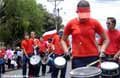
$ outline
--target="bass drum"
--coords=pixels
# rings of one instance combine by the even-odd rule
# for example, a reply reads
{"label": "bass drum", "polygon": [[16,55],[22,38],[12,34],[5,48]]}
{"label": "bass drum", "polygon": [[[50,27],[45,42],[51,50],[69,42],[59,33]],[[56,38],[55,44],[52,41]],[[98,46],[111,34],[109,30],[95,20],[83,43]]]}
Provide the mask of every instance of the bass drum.
{"label": "bass drum", "polygon": [[94,67],[78,67],[80,68],[76,68],[71,71],[70,74],[72,78],[100,78],[101,72],[102,72],[100,68]]}
{"label": "bass drum", "polygon": [[37,65],[40,61],[40,56],[38,55],[33,55],[30,59],[30,64],[35,65]]}
{"label": "bass drum", "polygon": [[66,63],[66,59],[64,57],[60,56],[58,58],[57,56],[54,60],[54,63],[56,67],[56,68],[60,68],[61,69],[62,67],[63,69]]}
{"label": "bass drum", "polygon": [[101,76],[102,74],[102,78],[107,78],[105,77],[110,78],[112,78],[110,77],[115,78],[120,74],[119,65],[117,63],[113,62],[103,62],[103,64],[102,62],[100,66],[102,71],[102,72]]}

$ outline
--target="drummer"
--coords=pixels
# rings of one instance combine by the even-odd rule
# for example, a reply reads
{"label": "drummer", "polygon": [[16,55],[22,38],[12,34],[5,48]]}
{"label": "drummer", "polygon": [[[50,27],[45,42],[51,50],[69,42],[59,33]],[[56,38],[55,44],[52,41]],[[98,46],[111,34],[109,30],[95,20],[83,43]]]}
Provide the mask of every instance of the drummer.
{"label": "drummer", "polygon": [[90,5],[88,1],[84,0],[80,0],[80,1],[77,5],[77,12],[76,10],[78,17],[75,18],[68,22],[64,29],[64,32],[61,42],[65,52],[67,53],[68,51],[68,47],[67,47],[65,42],[69,35],[72,35],[72,69],[79,67],[82,67],[87,65],[92,62],[97,60],[99,56],[98,45],[96,44],[95,35],[95,34],[99,34],[104,40],[104,44],[101,46],[100,55],[101,57],[103,54],[103,53],[109,42],[109,41],[104,31],[104,30],[101,25],[97,20],[90,17]]}
{"label": "drummer", "polygon": [[[63,30],[60,30],[57,34],[53,36],[53,44],[55,48],[54,53],[54,58],[61,56],[65,55],[64,54],[64,52],[62,48],[61,44],[60,40],[61,42],[61,38],[63,34]],[[56,68],[56,66],[54,64],[53,66],[52,70],[53,69],[51,74],[51,78],[58,78],[58,74],[60,70],[60,69]],[[65,78],[65,76],[66,72],[67,62],[64,67],[63,69],[62,67],[61,71],[60,78]],[[67,41],[67,43],[68,43],[68,42]]]}
{"label": "drummer", "polygon": [[[48,47],[46,41],[44,41],[42,37],[40,37],[39,42],[39,49],[40,55],[42,59],[42,61],[47,53],[47,49]],[[45,76],[46,72],[46,64],[43,64],[41,65],[42,69],[42,76]]]}
{"label": "drummer", "polygon": [[32,65],[30,63],[29,58],[32,56],[33,52],[33,41],[31,40],[30,39],[29,33],[27,32],[25,32],[24,37],[24,38],[21,43],[21,47],[23,51],[23,63],[22,70],[23,78],[27,78],[26,74],[27,72],[27,63],[29,65],[28,68],[29,66],[28,71],[29,69],[28,73],[29,77],[33,77],[33,72],[32,74],[33,69]]}
{"label": "drummer", "polygon": [[[105,51],[105,54],[106,56],[104,60],[107,61],[117,60],[119,58],[120,54],[120,31],[115,28],[116,26],[116,19],[113,17],[108,17],[106,23],[108,31],[107,29],[106,31],[107,35],[109,38],[110,42],[108,46]],[[103,44],[103,40],[102,37],[99,41],[99,45],[102,45]]]}
{"label": "drummer", "polygon": [[[36,50],[37,53],[35,54],[40,55],[39,50],[39,39],[35,36],[37,36],[35,31],[31,31],[30,36],[32,37],[30,38],[33,42],[33,49]],[[33,69],[34,78],[35,77],[39,77],[40,65],[40,63],[39,63],[35,66],[33,66],[34,71]],[[33,52],[33,54],[34,54],[34,53]]]}
{"label": "drummer", "polygon": [[[55,49],[55,48],[52,42],[52,38],[48,38],[48,41],[47,46],[48,46],[47,50],[50,55],[51,53],[50,58],[53,58],[53,53]],[[49,69],[48,73],[51,73],[52,71],[52,63],[50,61],[48,65],[50,66]],[[51,61],[52,61],[52,60],[51,59]]]}
{"label": "drummer", "polygon": [[[116,26],[116,19],[113,17],[107,17],[107,22],[106,20],[107,29],[109,30],[106,30],[107,35],[110,41],[109,45],[108,46],[105,51],[105,56],[107,56],[103,58],[103,61],[111,61],[118,62],[119,61],[120,53],[120,31],[115,28]],[[102,37],[99,41],[99,45],[102,45],[103,43],[103,41]],[[120,68],[120,63],[119,65],[119,70]]]}

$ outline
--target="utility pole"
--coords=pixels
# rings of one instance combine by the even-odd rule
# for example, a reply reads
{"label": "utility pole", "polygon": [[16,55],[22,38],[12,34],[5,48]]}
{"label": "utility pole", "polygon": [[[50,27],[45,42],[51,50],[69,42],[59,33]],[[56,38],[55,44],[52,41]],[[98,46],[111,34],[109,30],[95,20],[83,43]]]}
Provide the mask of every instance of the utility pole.
{"label": "utility pole", "polygon": [[[54,20],[56,29],[58,32],[58,23],[57,25],[58,22],[56,18],[59,14],[58,12],[59,12],[57,8],[57,7],[61,1],[64,1],[62,0],[46,0],[49,2],[54,2],[54,6],[53,13],[55,17],[55,22]],[[58,3],[57,4],[57,2],[58,2]]]}

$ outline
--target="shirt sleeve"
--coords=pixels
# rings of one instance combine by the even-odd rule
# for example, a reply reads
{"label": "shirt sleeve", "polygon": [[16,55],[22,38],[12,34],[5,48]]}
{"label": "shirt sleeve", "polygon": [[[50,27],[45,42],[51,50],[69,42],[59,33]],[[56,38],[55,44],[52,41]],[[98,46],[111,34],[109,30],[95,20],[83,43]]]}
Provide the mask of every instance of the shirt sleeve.
{"label": "shirt sleeve", "polygon": [[68,35],[71,34],[71,22],[70,22],[65,26],[64,31],[64,35]]}
{"label": "shirt sleeve", "polygon": [[104,31],[105,33],[105,31],[100,23],[96,20],[95,23],[95,28],[96,32],[100,35],[101,38]]}
{"label": "shirt sleeve", "polygon": [[101,45],[102,45],[104,40],[102,39],[104,38],[101,38],[98,40],[98,44]]}

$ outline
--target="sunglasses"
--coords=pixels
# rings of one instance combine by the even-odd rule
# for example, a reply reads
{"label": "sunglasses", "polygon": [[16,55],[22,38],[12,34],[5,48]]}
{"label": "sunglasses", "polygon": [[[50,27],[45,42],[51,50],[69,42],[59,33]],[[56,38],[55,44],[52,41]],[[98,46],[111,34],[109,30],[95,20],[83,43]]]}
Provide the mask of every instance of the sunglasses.
{"label": "sunglasses", "polygon": [[110,25],[111,23],[110,22],[106,22],[106,24]]}

